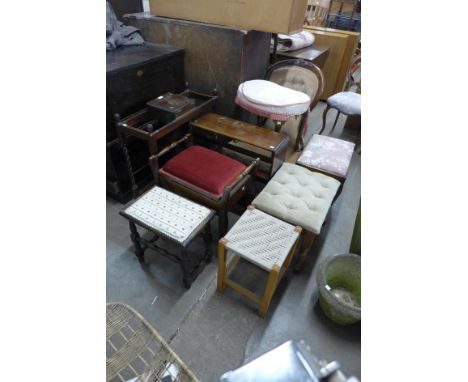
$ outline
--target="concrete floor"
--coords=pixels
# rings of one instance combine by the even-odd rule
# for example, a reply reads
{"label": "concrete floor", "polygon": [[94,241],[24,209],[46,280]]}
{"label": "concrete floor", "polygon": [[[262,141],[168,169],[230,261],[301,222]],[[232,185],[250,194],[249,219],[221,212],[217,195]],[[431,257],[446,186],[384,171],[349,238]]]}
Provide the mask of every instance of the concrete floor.
{"label": "concrete floor", "polygon": [[[223,294],[216,292],[216,261],[204,266],[190,290],[186,290],[182,284],[182,274],[178,265],[150,251],[146,252],[146,265],[140,265],[133,253],[127,221],[117,213],[123,206],[107,198],[107,300],[124,302],[134,307],[161,333],[201,381],[218,381],[221,374],[228,370],[236,368],[290,339],[303,339],[317,356],[330,360],[338,360],[346,373],[360,378],[360,324],[349,327],[341,327],[326,319],[318,305],[318,291],[315,280],[316,264],[325,257],[335,254],[348,252],[360,196],[361,156],[354,154],[349,175],[344,185],[343,192],[333,206],[320,236],[315,242],[300,275],[294,275],[290,272],[282,282],[273,299],[266,319],[257,317],[255,305],[227,287]],[[260,293],[266,273],[241,261],[232,274],[233,279],[242,279],[242,284]],[[320,125],[324,103],[319,103],[310,117],[309,137]],[[346,118],[340,117],[334,136],[340,136],[344,139],[354,140],[355,132],[342,129]],[[203,252],[203,241],[197,238],[188,249],[196,253]],[[238,217],[230,213],[230,227],[234,224]],[[215,236],[217,224],[215,219],[211,224]],[[334,113],[329,113],[329,127],[334,119]],[[169,244],[164,244],[167,249],[178,250]]]}

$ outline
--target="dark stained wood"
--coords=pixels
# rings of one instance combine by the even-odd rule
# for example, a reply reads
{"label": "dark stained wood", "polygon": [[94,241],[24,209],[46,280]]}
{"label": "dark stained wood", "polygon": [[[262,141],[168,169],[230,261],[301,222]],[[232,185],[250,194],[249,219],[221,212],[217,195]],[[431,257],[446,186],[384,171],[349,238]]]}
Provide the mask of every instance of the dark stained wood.
{"label": "dark stained wood", "polygon": [[322,69],[328,57],[329,51],[329,47],[324,45],[314,45],[294,51],[284,52],[278,52],[277,56],[275,61],[281,61],[287,59],[303,59],[313,63]]}
{"label": "dark stained wood", "polygon": [[[213,113],[209,113],[191,122],[192,127],[201,131],[210,133],[204,137],[212,136],[208,138],[214,140],[219,147],[224,147],[229,149],[254,158],[259,158],[270,165],[270,170],[266,173],[257,169],[257,176],[267,182],[274,174],[284,161],[289,140],[288,136],[268,129]],[[267,151],[271,155],[267,157],[247,148],[234,145],[229,142],[229,140],[245,143],[248,145]]]}
{"label": "dark stained wood", "polygon": [[118,20],[121,20],[123,15],[131,13],[143,12],[143,0],[108,0],[112,7],[115,13]]}
{"label": "dark stained wood", "polygon": [[192,88],[202,92],[209,93],[216,88],[219,93],[219,99],[214,109],[218,113],[234,117],[236,109],[235,99],[239,84],[248,80],[263,78],[269,64],[271,34],[269,33],[252,30],[245,31],[224,26],[156,16],[141,13],[129,15],[125,18],[128,24],[141,29],[146,41],[172,45],[186,49],[186,60],[185,75],[187,80]]}
{"label": "dark stained wood", "polygon": [[302,115],[295,144],[295,151],[301,151],[304,146],[303,137],[306,126],[308,112],[311,112],[318,102],[323,91],[324,87],[324,78],[322,72],[318,66],[307,60],[301,59],[287,59],[289,60],[279,61],[269,67],[265,79],[270,80],[271,76],[276,70],[290,66],[298,66],[309,70],[315,75],[317,79],[319,84],[314,97],[311,100],[308,111]]}
{"label": "dark stained wood", "polygon": [[[197,271],[203,262],[211,262],[212,256],[211,244],[212,238],[210,224],[215,212],[211,211],[207,218],[201,224],[198,228],[194,230],[184,243],[178,242],[153,227],[152,227],[135,217],[126,213],[125,210],[129,205],[124,209],[119,214],[129,220],[130,231],[130,235],[134,248],[135,254],[141,264],[145,262],[144,254],[147,249],[151,249],[159,254],[180,265],[183,272],[183,282],[186,289],[190,288]],[[205,253],[203,257],[198,256],[198,260],[193,264],[193,253],[189,254],[187,248],[193,240],[198,234],[202,235],[205,245]],[[181,250],[181,255],[173,253],[162,247],[154,243],[160,239],[164,239],[177,245]],[[138,231],[137,225],[145,229],[155,236],[149,240],[141,236]]]}
{"label": "dark stained wood", "polygon": [[285,140],[289,140],[289,138],[283,134],[248,123],[240,121],[213,113],[208,113],[192,122],[191,124],[202,129],[218,134],[270,151],[283,144]]}
{"label": "dark stained wood", "polygon": [[192,134],[186,134],[183,138],[162,149],[159,155],[154,155],[150,157],[149,161],[156,184],[162,186],[168,190],[201,204],[216,211],[218,215],[218,233],[220,238],[226,234],[228,227],[228,211],[232,210],[240,199],[247,194],[251,200],[253,196],[252,188],[254,184],[257,169],[260,159],[258,158],[252,161],[250,165],[240,174],[236,178],[232,183],[225,188],[221,197],[217,199],[199,191],[196,187],[191,188],[188,184],[178,182],[175,178],[167,176],[162,172],[159,171],[160,167],[159,162],[160,158],[181,145],[187,143],[192,144]]}
{"label": "dark stained wood", "polygon": [[[145,43],[145,45],[120,47],[114,50],[106,52],[106,141],[108,145],[118,139],[114,116],[118,114],[124,118],[140,110],[145,106],[146,102],[167,92],[180,92],[185,89],[184,66],[184,50],[179,48],[167,45]],[[107,193],[114,198],[122,202],[128,201],[131,196],[130,183],[130,176],[126,170],[125,162],[120,159],[124,157],[123,146],[112,143],[112,151],[108,150],[107,161]],[[128,151],[132,160],[136,165],[142,159],[147,160],[148,152],[146,143],[134,139],[127,143],[133,146],[140,146]],[[137,182],[143,186],[151,177],[151,173],[148,168],[141,171],[137,178]]]}
{"label": "dark stained wood", "polygon": [[[214,107],[217,97],[216,95],[210,95],[194,92],[187,89],[183,92],[172,96],[186,98],[193,103],[193,107],[175,111],[172,115],[170,111],[158,109],[156,100],[147,102],[154,106],[145,108],[121,120],[119,114],[115,115],[118,136],[121,143],[125,150],[127,143],[131,138],[143,141],[146,145],[145,150],[149,155],[147,155],[145,164],[148,168],[152,166],[151,160],[148,167],[148,158],[159,154],[159,146],[164,146],[176,139],[180,138],[184,134],[187,127],[187,122],[200,116],[210,111]],[[135,183],[134,175],[138,170],[132,163],[132,159],[129,155],[125,155],[129,176],[132,186],[132,196],[136,197],[145,190],[144,186],[140,187]]]}

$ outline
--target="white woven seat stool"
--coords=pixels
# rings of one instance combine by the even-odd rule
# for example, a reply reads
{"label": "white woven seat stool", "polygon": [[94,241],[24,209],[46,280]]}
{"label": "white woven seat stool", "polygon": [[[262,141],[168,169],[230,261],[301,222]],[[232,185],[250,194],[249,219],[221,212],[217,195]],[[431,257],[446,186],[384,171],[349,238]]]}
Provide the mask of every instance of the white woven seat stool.
{"label": "white woven seat stool", "polygon": [[[272,297],[281,279],[289,267],[299,240],[302,228],[293,226],[250,206],[223,239],[219,240],[217,288],[220,292],[224,291],[226,285],[230,287],[259,305],[258,314],[263,318],[266,314]],[[260,297],[228,278],[229,274],[237,263],[240,257],[268,272],[269,276],[263,295]],[[226,264],[227,259],[226,255],[232,253],[233,257],[230,262]]]}

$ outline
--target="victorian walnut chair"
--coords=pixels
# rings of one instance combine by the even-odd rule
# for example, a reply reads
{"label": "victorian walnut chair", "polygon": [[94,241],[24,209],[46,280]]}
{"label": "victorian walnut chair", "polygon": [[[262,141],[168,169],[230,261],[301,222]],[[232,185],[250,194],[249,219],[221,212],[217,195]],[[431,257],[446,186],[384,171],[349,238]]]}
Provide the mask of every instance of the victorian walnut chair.
{"label": "victorian walnut chair", "polygon": [[[260,159],[256,159],[247,166],[235,160],[217,152],[198,145],[193,145],[193,134],[189,133],[150,157],[149,161],[156,184],[187,198],[215,210],[218,215],[218,233],[220,237],[224,236],[228,227],[228,214],[242,197],[246,196],[253,198],[252,191],[254,184],[257,169]],[[185,149],[179,152],[166,162],[162,168],[159,167],[159,159],[165,155],[172,154],[173,150],[182,148],[185,144]]]}
{"label": "victorian walnut chair", "polygon": [[[336,125],[340,113],[357,117],[360,116],[360,94],[348,90],[355,90],[360,93],[360,55],[354,59],[350,68],[347,85],[347,91],[338,93],[328,98],[327,102],[327,106],[323,114],[323,122],[321,127],[318,132],[314,134],[304,149],[296,164],[303,166],[313,171],[322,173],[339,180],[342,186],[347,177],[353,153],[356,145],[354,143],[328,136],[322,135],[325,129],[327,113],[330,109],[335,108],[338,112],[332,128],[329,134],[332,133]],[[337,197],[341,191],[341,186],[337,194]]]}
{"label": "victorian walnut chair", "polygon": [[337,114],[330,133],[331,134],[336,126],[340,113],[351,117],[360,118],[361,114],[361,56],[359,55],[355,57],[350,66],[346,86],[346,91],[340,92],[331,96],[327,100],[327,106],[323,114],[322,128],[319,134],[325,129],[328,112],[332,109],[337,109]]}
{"label": "victorian walnut chair", "polygon": [[[239,86],[236,103],[243,108],[259,116],[258,124],[273,129],[278,132],[282,132],[289,136],[295,150],[300,151],[304,146],[304,136],[307,130],[308,115],[318,102],[323,91],[324,83],[323,75],[319,68],[309,61],[302,59],[290,59],[274,63],[268,70],[264,81],[259,80],[247,81]],[[250,85],[261,85],[261,89],[254,95],[255,87]],[[270,95],[277,91],[276,98]],[[249,95],[249,85],[252,90]]]}

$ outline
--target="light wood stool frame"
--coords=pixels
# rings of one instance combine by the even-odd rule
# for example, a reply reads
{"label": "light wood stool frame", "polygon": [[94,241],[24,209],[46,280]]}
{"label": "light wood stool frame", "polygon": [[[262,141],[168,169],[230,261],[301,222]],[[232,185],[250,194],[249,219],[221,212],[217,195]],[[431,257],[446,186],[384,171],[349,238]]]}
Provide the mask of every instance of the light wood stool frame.
{"label": "light wood stool frame", "polygon": [[228,264],[226,264],[227,259],[226,254],[226,246],[229,241],[225,238],[220,238],[218,246],[218,265],[217,286],[218,292],[223,292],[226,286],[228,286],[247,298],[259,305],[258,316],[265,317],[272,298],[282,278],[287,271],[290,265],[301,237],[302,228],[296,225],[295,230],[299,235],[291,249],[282,266],[274,265],[269,274],[267,284],[264,291],[263,296],[260,297],[249,290],[228,278],[229,274],[233,269],[240,258],[240,256],[235,254]]}

